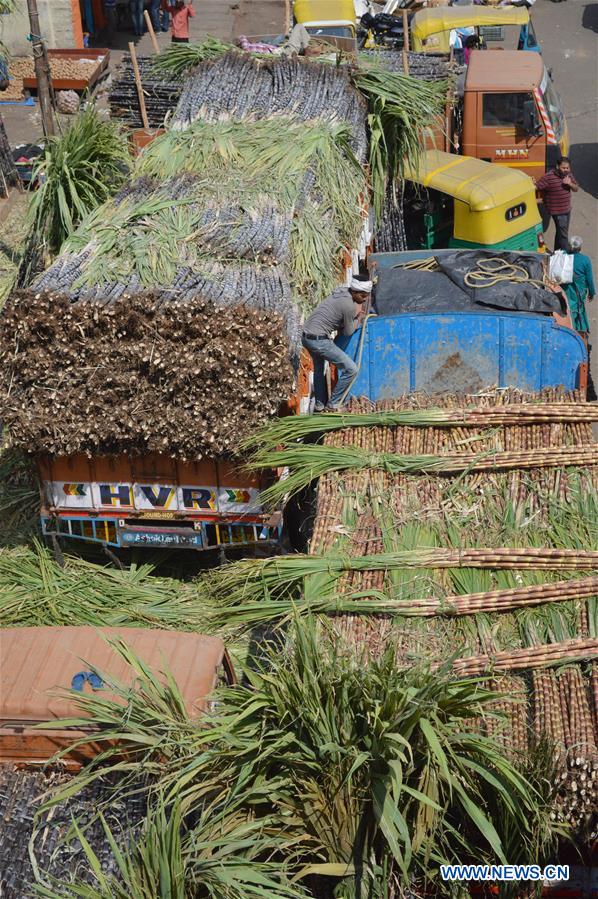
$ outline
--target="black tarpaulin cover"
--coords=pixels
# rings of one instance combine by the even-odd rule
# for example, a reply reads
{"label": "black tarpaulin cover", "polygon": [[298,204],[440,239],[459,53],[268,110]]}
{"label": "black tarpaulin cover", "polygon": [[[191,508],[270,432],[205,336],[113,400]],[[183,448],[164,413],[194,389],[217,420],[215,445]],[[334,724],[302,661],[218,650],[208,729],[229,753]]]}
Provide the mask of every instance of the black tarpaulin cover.
{"label": "black tarpaulin cover", "polygon": [[381,315],[411,312],[456,312],[487,311],[489,307],[503,311],[537,313],[549,315],[565,311],[557,295],[532,283],[522,283],[511,281],[501,281],[495,285],[484,287],[471,287],[465,281],[466,274],[478,268],[480,262],[499,259],[508,264],[522,267],[532,280],[542,280],[543,270],[541,259],[536,255],[486,250],[457,251],[435,258],[437,271],[420,271],[403,268],[399,265],[380,269],[374,295],[376,311]]}

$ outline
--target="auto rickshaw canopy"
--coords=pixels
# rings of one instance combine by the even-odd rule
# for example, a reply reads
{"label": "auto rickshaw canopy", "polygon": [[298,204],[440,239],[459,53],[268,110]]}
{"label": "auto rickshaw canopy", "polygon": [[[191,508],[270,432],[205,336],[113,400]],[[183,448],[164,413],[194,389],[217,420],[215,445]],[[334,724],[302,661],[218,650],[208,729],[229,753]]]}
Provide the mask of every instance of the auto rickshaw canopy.
{"label": "auto rickshaw canopy", "polygon": [[[530,21],[529,11],[523,7],[505,7],[495,8],[469,5],[462,6],[427,8],[417,11],[412,18],[410,25],[410,33],[413,51],[421,51],[427,49],[436,52],[450,52],[450,31],[460,28],[494,26],[521,26],[528,25]],[[439,35],[433,46],[424,47],[425,43],[433,35]]]}
{"label": "auto rickshaw canopy", "polygon": [[306,25],[345,24],[355,27],[355,9],[353,0],[295,0],[293,7],[294,18],[297,23]]}
{"label": "auto rickshaw canopy", "polygon": [[428,150],[422,154],[418,162],[411,164],[405,161],[404,170],[405,179],[454,198],[454,240],[474,246],[507,246],[519,235],[530,230],[530,245],[537,251],[536,233],[541,230],[541,222],[537,205],[534,182],[528,175],[514,168],[489,163],[478,159],[451,154],[437,150]]}

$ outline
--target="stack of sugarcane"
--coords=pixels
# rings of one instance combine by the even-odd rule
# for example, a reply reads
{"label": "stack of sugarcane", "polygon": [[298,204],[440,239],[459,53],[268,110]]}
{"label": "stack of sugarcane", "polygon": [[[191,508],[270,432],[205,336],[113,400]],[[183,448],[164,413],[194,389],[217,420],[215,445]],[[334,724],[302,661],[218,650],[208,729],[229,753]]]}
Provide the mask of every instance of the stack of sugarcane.
{"label": "stack of sugarcane", "polygon": [[341,125],[314,124],[309,129],[288,119],[284,128],[273,133],[269,121],[254,122],[250,129],[241,123],[195,124],[183,132],[170,132],[154,140],[137,164],[138,179],[87,219],[63,248],[63,254],[35,284],[37,289],[67,292],[74,299],[114,299],[141,289],[158,289],[167,298],[180,298],[197,292],[222,306],[239,302],[283,316],[292,346],[298,342],[298,307],[310,308],[335,288],[342,276],[342,251],[357,240],[362,221],[360,198],[366,186],[363,171],[348,151],[348,131]]}
{"label": "stack of sugarcane", "polygon": [[[451,79],[458,71],[458,66],[446,54],[439,54],[408,52],[408,73],[414,78],[433,81]],[[404,56],[401,50],[374,50],[361,50],[359,55],[360,63],[373,63],[388,71],[395,72],[404,72]]]}
{"label": "stack of sugarcane", "polygon": [[[150,128],[158,128],[162,126],[166,117],[175,109],[183,89],[184,79],[180,74],[161,72],[155,68],[151,57],[137,57],[143,87],[146,110]],[[140,129],[144,127],[141,115],[139,100],[130,54],[124,54],[122,63],[111,85],[108,98],[111,117],[123,121],[128,127]]]}
{"label": "stack of sugarcane", "polygon": [[[422,127],[438,112],[443,94],[443,83],[423,84],[421,95],[408,77],[371,68],[356,70],[289,58],[263,60],[215,48],[212,61],[200,64],[188,81],[177,111],[176,127],[153,141],[139,157],[131,182],[119,194],[88,215],[63,245],[59,258],[33,285],[40,299],[18,295],[8,307],[10,327],[26,307],[24,337],[16,344],[5,322],[1,352],[12,361],[2,387],[8,403],[4,419],[15,442],[40,451],[67,453],[83,450],[107,452],[160,450],[187,457],[232,450],[233,435],[239,440],[276,409],[289,380],[286,361],[274,379],[269,366],[280,362],[279,349],[286,343],[288,357],[296,362],[301,311],[310,310],[344,280],[346,259],[362,233],[368,184],[361,162],[366,158],[366,117],[373,137],[370,158],[375,197],[386,189],[388,153],[418,152]],[[191,396],[173,404],[173,388],[164,400],[164,381],[174,349],[169,335],[178,333],[179,302],[193,328],[195,297],[216,304],[232,347],[224,369],[237,384],[219,421],[214,418],[212,369],[192,363],[195,379]],[[148,317],[159,316],[167,345],[161,358],[162,377],[146,385],[145,358],[114,355],[113,336],[131,348],[142,303],[148,303]],[[65,343],[55,331],[54,362],[44,352],[42,336],[49,324],[51,302],[67,312],[67,297],[77,308],[69,313],[73,321],[84,318],[82,343],[73,329],[67,391],[57,349]],[[134,403],[132,396],[143,384],[144,394],[176,409],[176,423],[165,423],[148,402]],[[110,357],[110,388],[97,400],[98,371],[106,375],[105,356]],[[205,408],[194,440],[188,431],[202,392]],[[33,354],[46,361],[27,370],[24,348],[30,339]],[[262,314],[281,332],[261,341]],[[102,329],[86,327],[98,317],[114,324],[105,343]],[[256,333],[246,339],[228,323],[236,317]],[[381,140],[374,123],[384,120],[389,142]],[[102,414],[110,402],[116,411],[112,417]],[[32,411],[29,425],[23,410],[28,404]],[[236,313],[239,303],[248,310],[244,317]],[[255,384],[250,389],[247,377],[255,373]]]}
{"label": "stack of sugarcane", "polygon": [[[352,651],[378,656],[391,644],[399,664],[408,666],[426,657],[432,666],[449,662],[458,676],[498,676],[503,688],[511,683],[526,700],[515,710],[512,695],[497,701],[509,719],[499,738],[508,746],[523,751],[536,739],[564,734],[566,743],[555,751],[561,785],[559,809],[579,834],[588,830],[590,789],[594,784],[598,723],[588,710],[591,696],[587,665],[598,657],[598,455],[591,431],[598,409],[575,393],[552,387],[536,395],[510,390],[465,397],[412,395],[376,404],[353,399],[347,412],[275,421],[251,441],[256,469],[269,462],[290,468],[286,481],[267,494],[273,497],[305,488],[317,477],[317,507],[309,556],[231,566],[214,577],[212,586],[222,620],[230,627],[247,627],[308,613],[330,616],[333,632]],[[547,666],[557,670],[557,710],[549,711],[535,691],[537,669]],[[548,714],[553,719],[549,728],[541,723]],[[458,464],[461,471],[451,473],[447,467]]]}
{"label": "stack of sugarcane", "polygon": [[7,197],[9,188],[18,185],[18,174],[14,162],[11,148],[7,136],[2,117],[0,115],[0,197]]}
{"label": "stack of sugarcane", "polygon": [[260,58],[236,51],[231,51],[222,57],[200,65],[186,81],[174,118],[174,128],[185,128],[194,121],[214,122],[225,119],[236,121],[267,119],[292,116],[295,120],[304,121],[314,120],[345,124],[350,128],[354,150],[361,160],[365,161],[367,153],[366,121],[367,105],[362,95],[352,84],[348,67],[315,62],[296,56]]}
{"label": "stack of sugarcane", "polygon": [[[74,797],[62,802],[36,819],[44,794],[69,780],[66,776],[55,771],[47,773],[38,771],[20,770],[4,763],[0,768],[0,819],[3,823],[0,833],[0,888],[5,899],[14,899],[31,894],[36,880],[31,858],[40,852],[47,863],[45,873],[58,878],[63,884],[69,880],[73,870],[85,860],[85,851],[79,841],[69,842],[62,839],[76,817],[89,845],[93,846],[101,862],[104,873],[116,872],[117,868],[102,822],[97,814],[101,807],[122,849],[126,848],[129,827],[135,828],[142,820],[146,811],[147,803],[144,795],[128,796],[126,800],[114,797],[109,784],[92,784]],[[95,879],[90,870],[87,880],[92,884]]]}
{"label": "stack of sugarcane", "polygon": [[533,715],[533,731],[536,737],[548,736],[559,755],[557,778],[559,785],[559,808],[554,811],[559,812],[581,832],[590,846],[598,837],[595,810],[595,799],[598,788],[598,696],[596,689],[598,682],[598,665],[593,664],[589,677],[584,677],[579,667],[567,666],[559,670],[544,669],[532,671],[533,687],[531,695]]}
{"label": "stack of sugarcane", "polygon": [[161,295],[147,294],[123,297],[106,306],[97,302],[73,303],[65,296],[22,291],[12,294],[0,320],[0,383],[3,422],[14,442],[32,452],[101,454],[163,452],[185,459],[198,459],[204,455],[233,454],[241,437],[275,414],[281,401],[288,396],[293,379],[280,319],[239,305],[219,310],[200,296],[164,304]]}

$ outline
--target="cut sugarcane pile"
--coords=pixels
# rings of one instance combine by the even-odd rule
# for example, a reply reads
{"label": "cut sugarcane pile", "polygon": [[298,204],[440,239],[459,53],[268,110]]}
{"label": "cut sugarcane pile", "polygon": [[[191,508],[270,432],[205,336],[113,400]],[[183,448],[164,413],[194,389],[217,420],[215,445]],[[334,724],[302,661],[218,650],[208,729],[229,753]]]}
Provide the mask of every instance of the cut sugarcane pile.
{"label": "cut sugarcane pile", "polygon": [[[413,77],[422,80],[428,80],[432,81],[449,79],[458,73],[460,67],[446,55],[437,55],[426,53],[408,52],[408,59],[409,74]],[[404,72],[404,59],[402,51],[388,50],[374,50],[361,50],[359,54],[360,63],[373,63],[383,69],[393,72]]]}
{"label": "cut sugarcane pile", "polygon": [[[163,124],[165,119],[177,106],[183,86],[184,80],[179,74],[156,71],[152,57],[137,57],[143,87],[145,103],[150,128],[158,128]],[[132,128],[143,128],[138,95],[134,74],[129,54],[124,54],[122,63],[112,83],[108,98],[111,117],[119,119]]]}
{"label": "cut sugarcane pile", "polygon": [[114,298],[143,289],[158,288],[179,299],[195,291],[220,304],[240,303],[283,316],[291,344],[298,344],[298,306],[311,307],[334,289],[342,275],[341,251],[355,243],[362,223],[360,197],[366,186],[363,172],[347,149],[348,133],[344,127],[315,124],[309,129],[289,120],[275,133],[269,122],[256,122],[250,128],[234,123],[197,124],[182,132],[170,132],[155,140],[137,162],[138,179],[85,220],[65,246],[62,255],[34,285],[38,289],[68,292],[74,298]]}
{"label": "cut sugarcane pile", "polygon": [[[88,840],[98,855],[105,873],[116,872],[116,865],[101,820],[96,813],[103,803],[109,803],[106,813],[122,849],[127,847],[127,827],[134,827],[142,821],[147,805],[144,795],[129,796],[125,802],[122,798],[115,798],[109,783],[91,785],[76,796],[58,804],[54,809],[43,814],[40,821],[35,819],[44,796],[53,788],[68,781],[68,776],[57,772],[44,772],[18,769],[11,765],[0,765],[0,819],[4,823],[0,833],[0,856],[1,862],[0,887],[6,899],[15,899],[31,894],[35,882],[30,853],[44,858],[44,873],[66,883],[75,867],[80,867],[86,856],[80,842],[67,842],[62,839],[76,817]],[[91,884],[95,878],[88,876]]]}
{"label": "cut sugarcane pile", "polygon": [[[361,161],[365,161],[367,154],[367,140],[366,129],[367,105],[362,95],[352,84],[348,67],[315,62],[295,56],[286,56],[262,59],[240,52],[232,51],[221,57],[198,66],[185,83],[173,120],[176,128],[185,128],[194,121],[216,122],[225,119],[241,121],[289,117],[302,122],[314,120],[345,124],[350,129],[353,148]],[[272,123],[273,130],[278,126]]]}
{"label": "cut sugarcane pile", "polygon": [[[591,799],[598,775],[598,723],[589,710],[596,707],[598,637],[598,458],[591,431],[598,409],[575,394],[552,388],[533,395],[511,390],[464,397],[412,395],[374,405],[365,400],[352,400],[348,413],[276,421],[250,442],[258,470],[269,461],[290,469],[281,489],[291,493],[318,477],[316,514],[308,555],[240,563],[212,574],[212,589],[222,623],[231,628],[247,628],[310,613],[327,617],[336,641],[361,655],[379,656],[391,647],[399,665],[450,665],[458,676],[507,678],[524,700],[499,736],[511,749],[524,750],[542,736],[557,741],[559,812],[585,840],[595,829],[591,819]],[[554,710],[539,692],[537,672],[548,666],[547,680],[555,686]],[[452,473],[444,467],[462,459],[461,471]],[[513,699],[496,699],[510,708]]]}
{"label": "cut sugarcane pile", "polygon": [[65,296],[21,291],[10,297],[0,321],[0,391],[3,422],[13,442],[32,452],[41,451],[64,455],[82,452],[98,454],[165,452],[184,459],[197,459],[205,455],[232,454],[240,438],[277,412],[280,402],[290,394],[292,374],[280,319],[239,305],[221,309],[197,296],[184,302],[164,303],[160,295],[125,296],[107,305],[95,302],[73,303]]}

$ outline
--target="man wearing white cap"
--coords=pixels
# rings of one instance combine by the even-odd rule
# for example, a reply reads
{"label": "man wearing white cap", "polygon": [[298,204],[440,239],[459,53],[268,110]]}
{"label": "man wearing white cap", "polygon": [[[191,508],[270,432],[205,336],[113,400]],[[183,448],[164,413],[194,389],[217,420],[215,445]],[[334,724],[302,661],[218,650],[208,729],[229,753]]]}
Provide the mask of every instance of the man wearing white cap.
{"label": "man wearing white cap", "polygon": [[[323,301],[308,318],[303,329],[302,344],[312,356],[314,367],[314,379],[315,411],[320,412],[324,410],[335,411],[344,400],[346,392],[357,374],[357,367],[354,362],[333,340],[333,333],[346,336],[353,334],[363,313],[363,306],[372,291],[372,282],[353,279],[348,288],[339,288]],[[327,404],[327,387],[324,372],[325,361],[335,364],[338,372],[338,380]]]}

